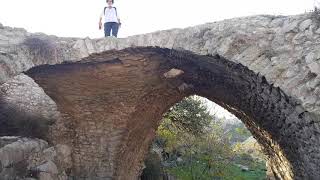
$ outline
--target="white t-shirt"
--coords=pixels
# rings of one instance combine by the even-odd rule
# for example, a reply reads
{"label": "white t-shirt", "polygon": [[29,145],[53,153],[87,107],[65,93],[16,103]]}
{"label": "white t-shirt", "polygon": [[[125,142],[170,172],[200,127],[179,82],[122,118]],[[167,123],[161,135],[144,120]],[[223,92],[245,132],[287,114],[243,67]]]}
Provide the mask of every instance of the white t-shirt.
{"label": "white t-shirt", "polygon": [[109,8],[111,7],[107,7],[105,10],[105,13],[103,9],[103,12],[101,13],[101,17],[104,17],[105,21],[103,22],[115,22],[119,23],[118,20],[119,17],[118,14],[117,10],[113,7]]}

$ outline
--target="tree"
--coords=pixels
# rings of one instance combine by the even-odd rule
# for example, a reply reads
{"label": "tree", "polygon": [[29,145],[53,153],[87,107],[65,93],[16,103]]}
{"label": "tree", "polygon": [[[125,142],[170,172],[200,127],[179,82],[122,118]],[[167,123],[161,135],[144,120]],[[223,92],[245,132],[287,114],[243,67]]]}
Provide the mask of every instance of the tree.
{"label": "tree", "polygon": [[166,123],[166,125],[171,125],[178,130],[183,131],[190,133],[194,135],[198,135],[202,134],[206,131],[208,126],[209,126],[212,119],[212,118],[208,110],[206,105],[201,101],[200,97],[194,96],[183,99],[181,102],[180,102],[173,106],[164,116],[164,123]]}

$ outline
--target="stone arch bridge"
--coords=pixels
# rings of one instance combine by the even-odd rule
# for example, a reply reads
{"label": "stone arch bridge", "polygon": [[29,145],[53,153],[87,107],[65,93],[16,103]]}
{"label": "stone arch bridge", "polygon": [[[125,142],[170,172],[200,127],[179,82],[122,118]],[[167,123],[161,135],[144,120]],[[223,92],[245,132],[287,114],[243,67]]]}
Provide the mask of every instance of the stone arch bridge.
{"label": "stone arch bridge", "polygon": [[[320,107],[320,24],[311,13],[293,16],[255,16],[226,20],[183,29],[174,29],[120,39],[111,38],[99,39],[59,38],[38,33],[32,34],[21,29],[0,26],[0,77],[1,113],[5,114],[5,106],[14,106],[30,114],[36,114],[53,123],[48,132],[48,141],[51,146],[64,145],[70,149],[70,161],[55,160],[57,171],[75,177],[87,177],[87,179],[136,179],[141,169],[142,161],[163,114],[175,103],[179,102],[182,98],[195,94],[205,97],[219,104],[240,118],[263,147],[268,156],[268,165],[273,174],[280,179],[320,179],[320,131],[319,127]],[[2,169],[6,163],[2,160]]]}

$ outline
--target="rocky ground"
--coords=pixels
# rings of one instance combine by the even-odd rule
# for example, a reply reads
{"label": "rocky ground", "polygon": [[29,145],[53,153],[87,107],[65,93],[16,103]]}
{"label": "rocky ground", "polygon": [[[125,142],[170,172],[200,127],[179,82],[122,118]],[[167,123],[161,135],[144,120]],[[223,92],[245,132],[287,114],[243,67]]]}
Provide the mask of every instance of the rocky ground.
{"label": "rocky ground", "polygon": [[69,147],[62,145],[57,145],[50,147],[46,141],[38,139],[23,138],[17,137],[0,137],[0,161],[1,169],[0,174],[1,180],[14,180],[12,179],[20,180],[31,179],[50,180],[67,180],[66,172],[61,170],[56,164],[65,164],[66,166],[70,165],[71,159],[71,150]]}

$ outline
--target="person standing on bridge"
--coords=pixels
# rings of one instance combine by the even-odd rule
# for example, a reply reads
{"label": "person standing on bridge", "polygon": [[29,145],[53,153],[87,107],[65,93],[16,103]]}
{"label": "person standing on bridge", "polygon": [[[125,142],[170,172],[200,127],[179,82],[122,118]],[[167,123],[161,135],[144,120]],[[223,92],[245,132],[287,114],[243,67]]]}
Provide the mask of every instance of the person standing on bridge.
{"label": "person standing on bridge", "polygon": [[104,17],[104,29],[105,37],[110,36],[111,36],[111,30],[113,36],[117,37],[119,28],[120,28],[121,24],[120,20],[116,7],[113,6],[114,2],[114,0],[108,0],[106,1],[108,5],[108,6],[104,8],[102,13],[101,14],[99,22],[99,29],[102,30],[102,21]]}

